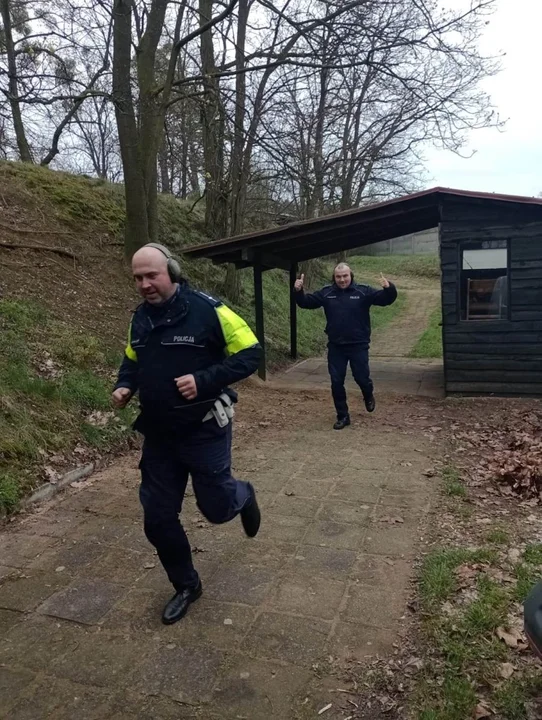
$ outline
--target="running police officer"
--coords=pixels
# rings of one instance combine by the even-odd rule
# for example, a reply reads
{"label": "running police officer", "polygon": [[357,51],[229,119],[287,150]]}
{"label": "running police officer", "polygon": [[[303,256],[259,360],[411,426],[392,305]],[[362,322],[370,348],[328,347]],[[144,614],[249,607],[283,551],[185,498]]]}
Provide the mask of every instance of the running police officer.
{"label": "running police officer", "polygon": [[337,422],[333,425],[334,429],[339,430],[351,424],[344,385],[348,362],[355,380],[362,391],[367,412],[373,412],[375,408],[375,401],[370,373],[368,356],[371,330],[370,319],[370,309],[372,305],[385,306],[390,305],[396,300],[397,294],[395,286],[381,275],[382,290],[377,290],[367,285],[355,284],[353,274],[348,264],[342,263],[335,267],[332,284],[312,294],[304,294],[304,276],[297,280],[294,285],[296,302],[299,307],[309,309],[323,308],[327,319],[326,331],[328,338],[328,368],[331,380],[331,390],[337,414]]}
{"label": "running police officer", "polygon": [[257,369],[261,352],[257,339],[244,321],[221,302],[190,288],[181,275],[180,267],[167,248],[151,242],[133,255],[132,266],[136,287],[143,299],[133,314],[125,353],[113,394],[113,405],[122,409],[138,391],[141,411],[133,427],[145,436],[140,466],[141,475],[140,498],[144,512],[144,529],[176,591],[164,609],[162,621],[170,625],[183,617],[191,604],[202,595],[202,585],[193,564],[190,545],[179,518],[189,474],[192,479],[197,505],[204,516],[212,523],[224,523],[240,515],[246,535],[254,538],[260,527],[260,514],[253,486],[231,477],[232,404],[238,396],[226,386],[249,376]]}

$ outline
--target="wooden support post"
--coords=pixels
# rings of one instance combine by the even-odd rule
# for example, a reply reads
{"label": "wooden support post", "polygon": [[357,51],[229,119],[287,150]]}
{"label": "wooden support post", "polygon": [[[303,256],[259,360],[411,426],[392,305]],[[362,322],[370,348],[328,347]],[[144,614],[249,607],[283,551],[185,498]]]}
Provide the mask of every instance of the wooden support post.
{"label": "wooden support post", "polygon": [[265,342],[264,319],[263,297],[262,266],[260,261],[256,260],[253,267],[254,277],[255,314],[256,318],[256,334],[259,342],[262,348],[262,354],[258,373],[260,378],[265,381],[266,379],[266,353]]}
{"label": "wooden support post", "polygon": [[297,278],[297,272],[298,268],[296,262],[292,262],[290,268],[289,276],[290,282],[290,342],[291,350],[290,354],[292,359],[297,359],[297,305],[295,299],[295,295],[294,284]]}

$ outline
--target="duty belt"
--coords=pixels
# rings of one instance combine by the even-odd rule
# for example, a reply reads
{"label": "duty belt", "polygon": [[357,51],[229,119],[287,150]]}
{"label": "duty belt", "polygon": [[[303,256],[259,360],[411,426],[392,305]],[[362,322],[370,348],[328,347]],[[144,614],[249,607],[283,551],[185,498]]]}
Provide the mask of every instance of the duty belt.
{"label": "duty belt", "polygon": [[225,427],[230,423],[234,415],[234,410],[231,398],[227,393],[222,393],[217,399],[214,404],[214,406],[203,418],[202,422],[208,421],[214,418],[219,426],[220,427]]}

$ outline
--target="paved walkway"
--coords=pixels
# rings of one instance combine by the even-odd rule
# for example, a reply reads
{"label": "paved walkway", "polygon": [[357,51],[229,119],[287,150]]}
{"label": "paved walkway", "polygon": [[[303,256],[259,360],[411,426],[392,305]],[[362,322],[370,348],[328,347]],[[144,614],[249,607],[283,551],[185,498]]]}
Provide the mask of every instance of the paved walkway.
{"label": "paved walkway", "polygon": [[[386,394],[407,395],[415,395],[425,397],[440,398],[444,397],[444,381],[442,360],[426,360],[403,358],[375,358],[371,356],[371,376],[375,385],[375,395]],[[295,365],[285,372],[273,378],[272,384],[278,387],[296,387],[300,389],[329,387],[330,383],[326,358],[310,358]],[[346,382],[347,389],[359,396],[359,389],[354,381],[349,367]]]}
{"label": "paved walkway", "polygon": [[137,456],[128,456],[94,477],[88,487],[72,489],[41,512],[16,521],[0,534],[0,717],[12,720],[119,720],[183,718],[269,720],[293,720],[319,717],[318,712],[331,703],[324,720],[354,718],[339,672],[345,663],[392,651],[405,613],[412,559],[431,496],[430,483],[422,472],[430,465],[428,441],[421,436],[414,440],[378,417],[378,413],[355,417],[353,426],[340,434],[329,429],[329,417],[299,415],[295,423],[267,435],[264,420],[258,442],[234,450],[239,475],[256,483],[264,515],[258,539],[245,539],[239,521],[218,527],[209,526],[195,510],[193,497],[187,498],[184,517],[204,584],[204,595],[182,622],[167,628],[160,623],[160,611],[172,592],[157,559],[143,536],[137,494]]}

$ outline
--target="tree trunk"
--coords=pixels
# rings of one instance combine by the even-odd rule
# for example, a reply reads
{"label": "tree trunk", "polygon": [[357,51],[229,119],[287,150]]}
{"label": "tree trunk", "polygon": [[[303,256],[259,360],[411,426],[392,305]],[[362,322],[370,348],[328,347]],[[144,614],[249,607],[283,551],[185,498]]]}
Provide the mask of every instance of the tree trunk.
{"label": "tree trunk", "polygon": [[164,132],[162,143],[159,156],[161,194],[171,194],[171,187],[169,175],[168,160],[168,147],[166,133]]}
{"label": "tree trunk", "polygon": [[114,7],[113,92],[125,186],[126,217],[125,234],[125,255],[129,259],[138,248],[150,241],[146,190],[142,169],[139,142],[139,136],[133,102],[131,83],[131,39],[132,0],[115,0]]}
{"label": "tree trunk", "polygon": [[[246,94],[245,55],[246,31],[248,16],[248,0],[239,0],[236,51],[236,100],[234,120],[233,143],[231,163],[231,175],[232,181],[230,207],[230,234],[235,236],[243,232],[246,191],[246,178],[243,177],[244,169],[243,154],[245,142],[245,130],[244,126],[245,118]],[[225,293],[234,303],[239,300],[241,293],[241,284],[239,274],[234,265],[228,265],[225,283]]]}
{"label": "tree trunk", "polygon": [[4,39],[8,62],[9,88],[9,99],[19,155],[22,161],[32,163],[34,162],[32,154],[26,135],[20,107],[17,77],[17,69],[15,49],[12,32],[10,5],[10,0],[0,0],[0,7],[4,30]]}
{"label": "tree trunk", "polygon": [[[204,93],[202,117],[204,167],[206,186],[206,200],[205,223],[207,233],[213,238],[224,237],[227,233],[227,200],[224,187],[224,141],[225,127],[224,110],[222,106],[218,79],[214,76],[217,70],[215,63],[212,30],[210,29],[201,34],[201,43],[200,47]],[[208,22],[212,16],[213,0],[199,0],[200,26]]]}

